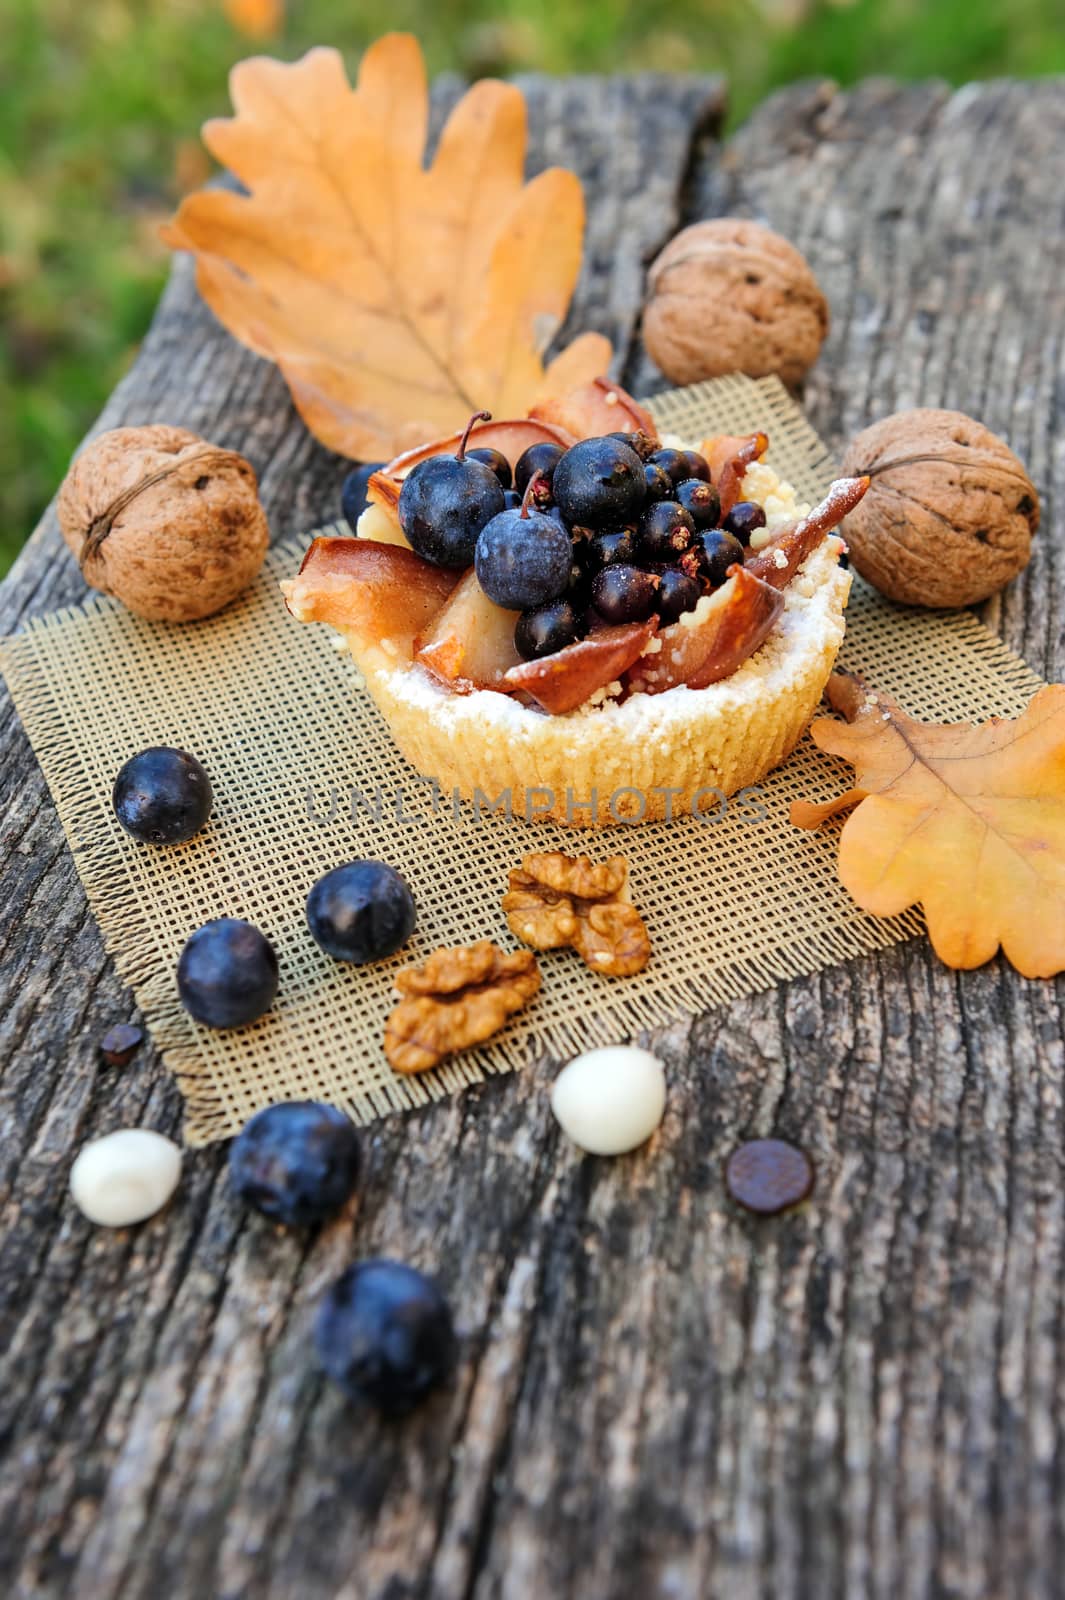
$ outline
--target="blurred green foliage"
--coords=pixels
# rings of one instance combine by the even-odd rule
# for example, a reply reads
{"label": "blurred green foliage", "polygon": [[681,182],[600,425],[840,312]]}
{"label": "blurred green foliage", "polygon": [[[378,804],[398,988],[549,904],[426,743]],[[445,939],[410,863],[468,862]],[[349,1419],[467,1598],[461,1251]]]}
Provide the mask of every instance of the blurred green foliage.
{"label": "blurred green foliage", "polygon": [[475,75],[527,70],[588,72],[721,70],[729,74],[734,121],[773,87],[803,76],[831,76],[846,84],[868,73],[966,78],[1065,71],[1065,37],[1056,0],[760,0],[641,0],[429,0],[289,0],[287,14],[277,0],[5,0],[0,48],[0,572],[5,570],[66,468],[72,450],[133,358],[165,277],[168,260],[155,231],[181,194],[211,174],[196,133],[205,117],[227,111],[226,73],[242,56],[262,50],[291,59],[314,43],[338,44],[353,66],[366,43],[389,28],[411,28],[423,41],[431,67]]}

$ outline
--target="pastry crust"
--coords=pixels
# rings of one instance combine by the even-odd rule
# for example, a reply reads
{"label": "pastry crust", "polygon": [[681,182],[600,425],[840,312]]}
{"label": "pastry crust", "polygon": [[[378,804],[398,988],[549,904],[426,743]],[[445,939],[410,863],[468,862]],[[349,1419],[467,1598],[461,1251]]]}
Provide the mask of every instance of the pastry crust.
{"label": "pastry crust", "polygon": [[840,539],[830,535],[812,554],[785,591],[785,613],[764,646],[730,678],[697,691],[681,686],[659,695],[640,694],[552,716],[493,691],[460,695],[445,689],[419,666],[398,662],[379,646],[367,646],[353,633],[347,637],[352,654],[402,753],[426,776],[482,808],[584,828],[663,819],[696,808],[713,813],[720,798],[759,782],[791,752],[812,717],[841,645],[851,574],[838,566]]}

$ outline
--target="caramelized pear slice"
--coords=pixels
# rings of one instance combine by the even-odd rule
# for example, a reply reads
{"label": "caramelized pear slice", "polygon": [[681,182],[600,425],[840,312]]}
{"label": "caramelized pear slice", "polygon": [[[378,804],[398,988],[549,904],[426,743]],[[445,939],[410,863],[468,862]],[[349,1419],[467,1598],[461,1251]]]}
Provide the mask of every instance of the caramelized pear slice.
{"label": "caramelized pear slice", "polygon": [[548,712],[559,714],[573,710],[584,704],[595,691],[618,679],[635,663],[658,628],[658,618],[652,617],[645,621],[604,627],[585,638],[551,655],[515,666],[506,673],[505,682],[510,688],[527,692]]}
{"label": "caramelized pear slice", "polygon": [[777,589],[783,589],[790,581],[801,564],[821,542],[863,498],[870,481],[868,476],[836,480],[832,483],[826,496],[807,516],[777,533],[771,541],[757,552],[749,554],[745,561],[745,571]]}
{"label": "caramelized pear slice", "polygon": [[620,386],[603,377],[599,377],[565,394],[546,398],[532,407],[530,417],[561,427],[578,439],[597,437],[616,432],[641,432],[657,440],[658,429],[651,415]]}
{"label": "caramelized pear slice", "polygon": [[415,659],[438,679],[457,692],[468,693],[476,689],[498,689],[509,692],[503,677],[522,660],[514,644],[514,629],[520,613],[497,606],[485,595],[472,568],[464,576],[426,634],[415,641]]}
{"label": "caramelized pear slice", "polygon": [[[556,444],[566,449],[575,442],[575,436],[549,422],[530,419],[479,422],[469,432],[468,447],[491,447],[499,450],[513,466],[528,447],[545,442]],[[403,481],[409,472],[422,461],[443,454],[456,453],[463,434],[457,433],[443,438],[438,438],[398,456],[370,478],[367,496],[369,503],[380,506],[398,523],[398,501]]]}
{"label": "caramelized pear slice", "polygon": [[768,435],[760,432],[745,436],[713,436],[703,441],[698,450],[710,467],[713,482],[719,493],[722,518],[728,513],[740,498],[742,479],[747,467],[763,456],[768,447]]}
{"label": "caramelized pear slice", "polygon": [[629,689],[655,695],[680,685],[701,689],[730,675],[762,645],[785,607],[782,594],[751,575],[737,564],[731,567],[725,585],[701,601],[693,613],[659,631],[660,650],[637,661],[625,678]]}
{"label": "caramelized pear slice", "polygon": [[461,575],[427,563],[410,550],[363,539],[319,537],[311,543],[297,577],[281,585],[288,610],[301,621],[323,621],[342,631],[354,633],[364,644],[393,643],[410,655],[415,635],[425,630],[448,600]]}

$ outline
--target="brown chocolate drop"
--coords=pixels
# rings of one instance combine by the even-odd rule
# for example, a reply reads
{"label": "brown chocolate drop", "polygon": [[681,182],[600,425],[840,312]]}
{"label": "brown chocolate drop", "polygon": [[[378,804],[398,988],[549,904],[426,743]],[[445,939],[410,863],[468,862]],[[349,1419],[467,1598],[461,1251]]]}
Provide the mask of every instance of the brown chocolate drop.
{"label": "brown chocolate drop", "polygon": [[802,1150],[784,1141],[776,1139],[760,1139],[747,1142],[734,1151],[726,1165],[726,1186],[732,1198],[747,1209],[761,1215],[771,1215],[796,1205],[808,1196],[813,1186],[814,1174],[812,1163]]}
{"label": "brown chocolate drop", "polygon": [[124,1066],[129,1062],[143,1040],[143,1033],[139,1028],[128,1024],[121,1024],[111,1027],[99,1042],[99,1050],[102,1058],[108,1066]]}

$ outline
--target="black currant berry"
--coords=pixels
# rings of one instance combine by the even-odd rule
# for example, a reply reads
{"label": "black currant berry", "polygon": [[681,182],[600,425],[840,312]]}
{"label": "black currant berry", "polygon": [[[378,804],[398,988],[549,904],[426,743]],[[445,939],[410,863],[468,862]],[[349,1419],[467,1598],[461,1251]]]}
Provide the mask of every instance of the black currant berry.
{"label": "black currant berry", "polygon": [[226,917],[210,920],[190,935],[183,948],[176,971],[179,996],[184,1007],[200,1023],[218,1029],[238,1028],[261,1017],[272,1005],[277,992],[279,968],[275,950],[257,927],[241,919]]}
{"label": "black currant berry", "polygon": [[435,1283],[413,1268],[389,1259],[364,1260],[348,1268],[329,1289],[320,1304],[314,1328],[314,1341],[319,1361],[327,1374],[350,1398],[368,1403],[387,1416],[403,1416],[446,1379],[455,1362],[456,1341],[450,1307]]}
{"label": "black currant berry", "polygon": [[609,433],[604,437],[626,444],[645,462],[653,455],[657,448],[657,440],[641,430],[629,431],[620,430]]}
{"label": "black currant berry", "polygon": [[762,507],[755,502],[741,501],[735,504],[722,521],[722,526],[743,544],[749,544],[752,533],[766,525],[766,514]]}
{"label": "black currant berry", "polygon": [[580,603],[586,596],[586,592],[590,583],[591,573],[577,556],[576,551],[571,568],[570,582],[566,590],[566,596],[575,604]]}
{"label": "black currant berry", "polygon": [[676,499],[691,515],[697,529],[704,529],[716,527],[720,516],[720,499],[718,493],[709,483],[697,478],[689,478],[677,486]]}
{"label": "black currant berry", "polygon": [[571,526],[576,524],[599,527],[626,522],[638,515],[646,496],[642,462],[630,446],[616,439],[599,438],[581,441],[569,449],[558,463],[552,476],[552,493],[564,516]]}
{"label": "black currant berry", "polygon": [[213,801],[212,790],[208,775],[199,761],[187,751],[167,746],[155,746],[142,751],[128,760],[120,770],[113,785],[112,802],[118,820],[124,829],[139,841],[156,844],[176,844],[192,838],[208,820]]}
{"label": "black currant berry", "polygon": [[369,481],[372,476],[383,468],[384,463],[367,463],[357,467],[348,473],[344,480],[341,491],[341,507],[343,516],[354,532],[357,523],[368,503],[367,497]]}
{"label": "black currant berry", "polygon": [[620,564],[631,564],[636,561],[639,543],[637,531],[632,525],[623,528],[591,535],[583,547],[585,559],[590,567],[596,570],[609,565]]}
{"label": "black currant berry", "polygon": [[495,474],[504,492],[512,488],[512,473],[509,461],[499,450],[489,446],[484,446],[467,450],[467,459],[477,460],[489,467]]}
{"label": "black currant berry", "polygon": [[711,482],[711,472],[708,464],[701,454],[692,450],[686,450],[681,452],[689,468],[689,476],[707,482]]}
{"label": "black currant berry", "polygon": [[631,565],[617,565],[604,568],[595,578],[592,585],[592,602],[599,614],[611,625],[643,620],[652,614],[660,581],[658,576]]}
{"label": "black currant berry", "polygon": [[409,938],[416,924],[416,908],[411,890],[400,874],[387,863],[370,859],[361,859],[337,866],[316,881],[307,896],[306,915],[312,938],[334,959],[363,964],[383,959],[398,950]]}
{"label": "black currant berry", "polygon": [[545,441],[529,446],[520,456],[514,468],[514,488],[522,495],[535,474],[540,474],[546,479],[549,487],[555,466],[565,453],[563,447],[550,442]]}
{"label": "black currant berry", "polygon": [[644,474],[647,498],[648,502],[657,502],[672,499],[674,491],[673,480],[663,467],[653,463],[645,463],[644,468]]}
{"label": "black currant berry", "polygon": [[647,507],[639,525],[641,555],[650,561],[670,561],[691,546],[695,533],[695,523],[691,514],[674,501],[662,501]]}
{"label": "black currant berry", "polygon": [[455,455],[434,456],[415,465],[402,485],[398,506],[399,522],[408,541],[417,554],[434,564],[446,568],[465,568],[472,564],[478,536],[488,522],[505,510],[504,491],[495,472],[481,461],[470,459],[465,452],[470,432],[476,420],[490,420],[490,413],[480,411],[471,417]]}
{"label": "black currant berry", "polygon": [[532,507],[539,479],[534,477],[527,486],[520,510],[504,510],[484,527],[476,541],[475,566],[478,581],[488,598],[505,609],[521,610],[539,607],[562,595],[569,585],[573,558],[572,540],[557,520]]}
{"label": "black currant berry", "polygon": [[309,1101],[277,1102],[252,1115],[229,1148],[230,1189],[233,1194],[268,1217],[287,1226],[311,1226],[327,1221],[345,1204],[354,1190],[361,1166],[358,1133],[346,1113],[331,1105]]}
{"label": "black currant berry", "polygon": [[525,660],[537,659],[552,654],[574,643],[579,636],[579,615],[570,600],[562,599],[540,608],[523,612],[515,627],[514,640],[516,649]]}
{"label": "black currant berry", "polygon": [[698,579],[678,568],[667,568],[662,572],[657,597],[657,610],[665,623],[673,622],[684,613],[695,608],[704,590]]}
{"label": "black currant berry", "polygon": [[735,537],[723,529],[707,529],[699,534],[696,546],[699,556],[701,570],[713,586],[725,583],[730,565],[744,563],[744,549]]}
{"label": "black currant berry", "polygon": [[689,464],[683,452],[672,448],[663,448],[658,450],[649,458],[648,465],[659,465],[670,477],[675,486],[692,476]]}

